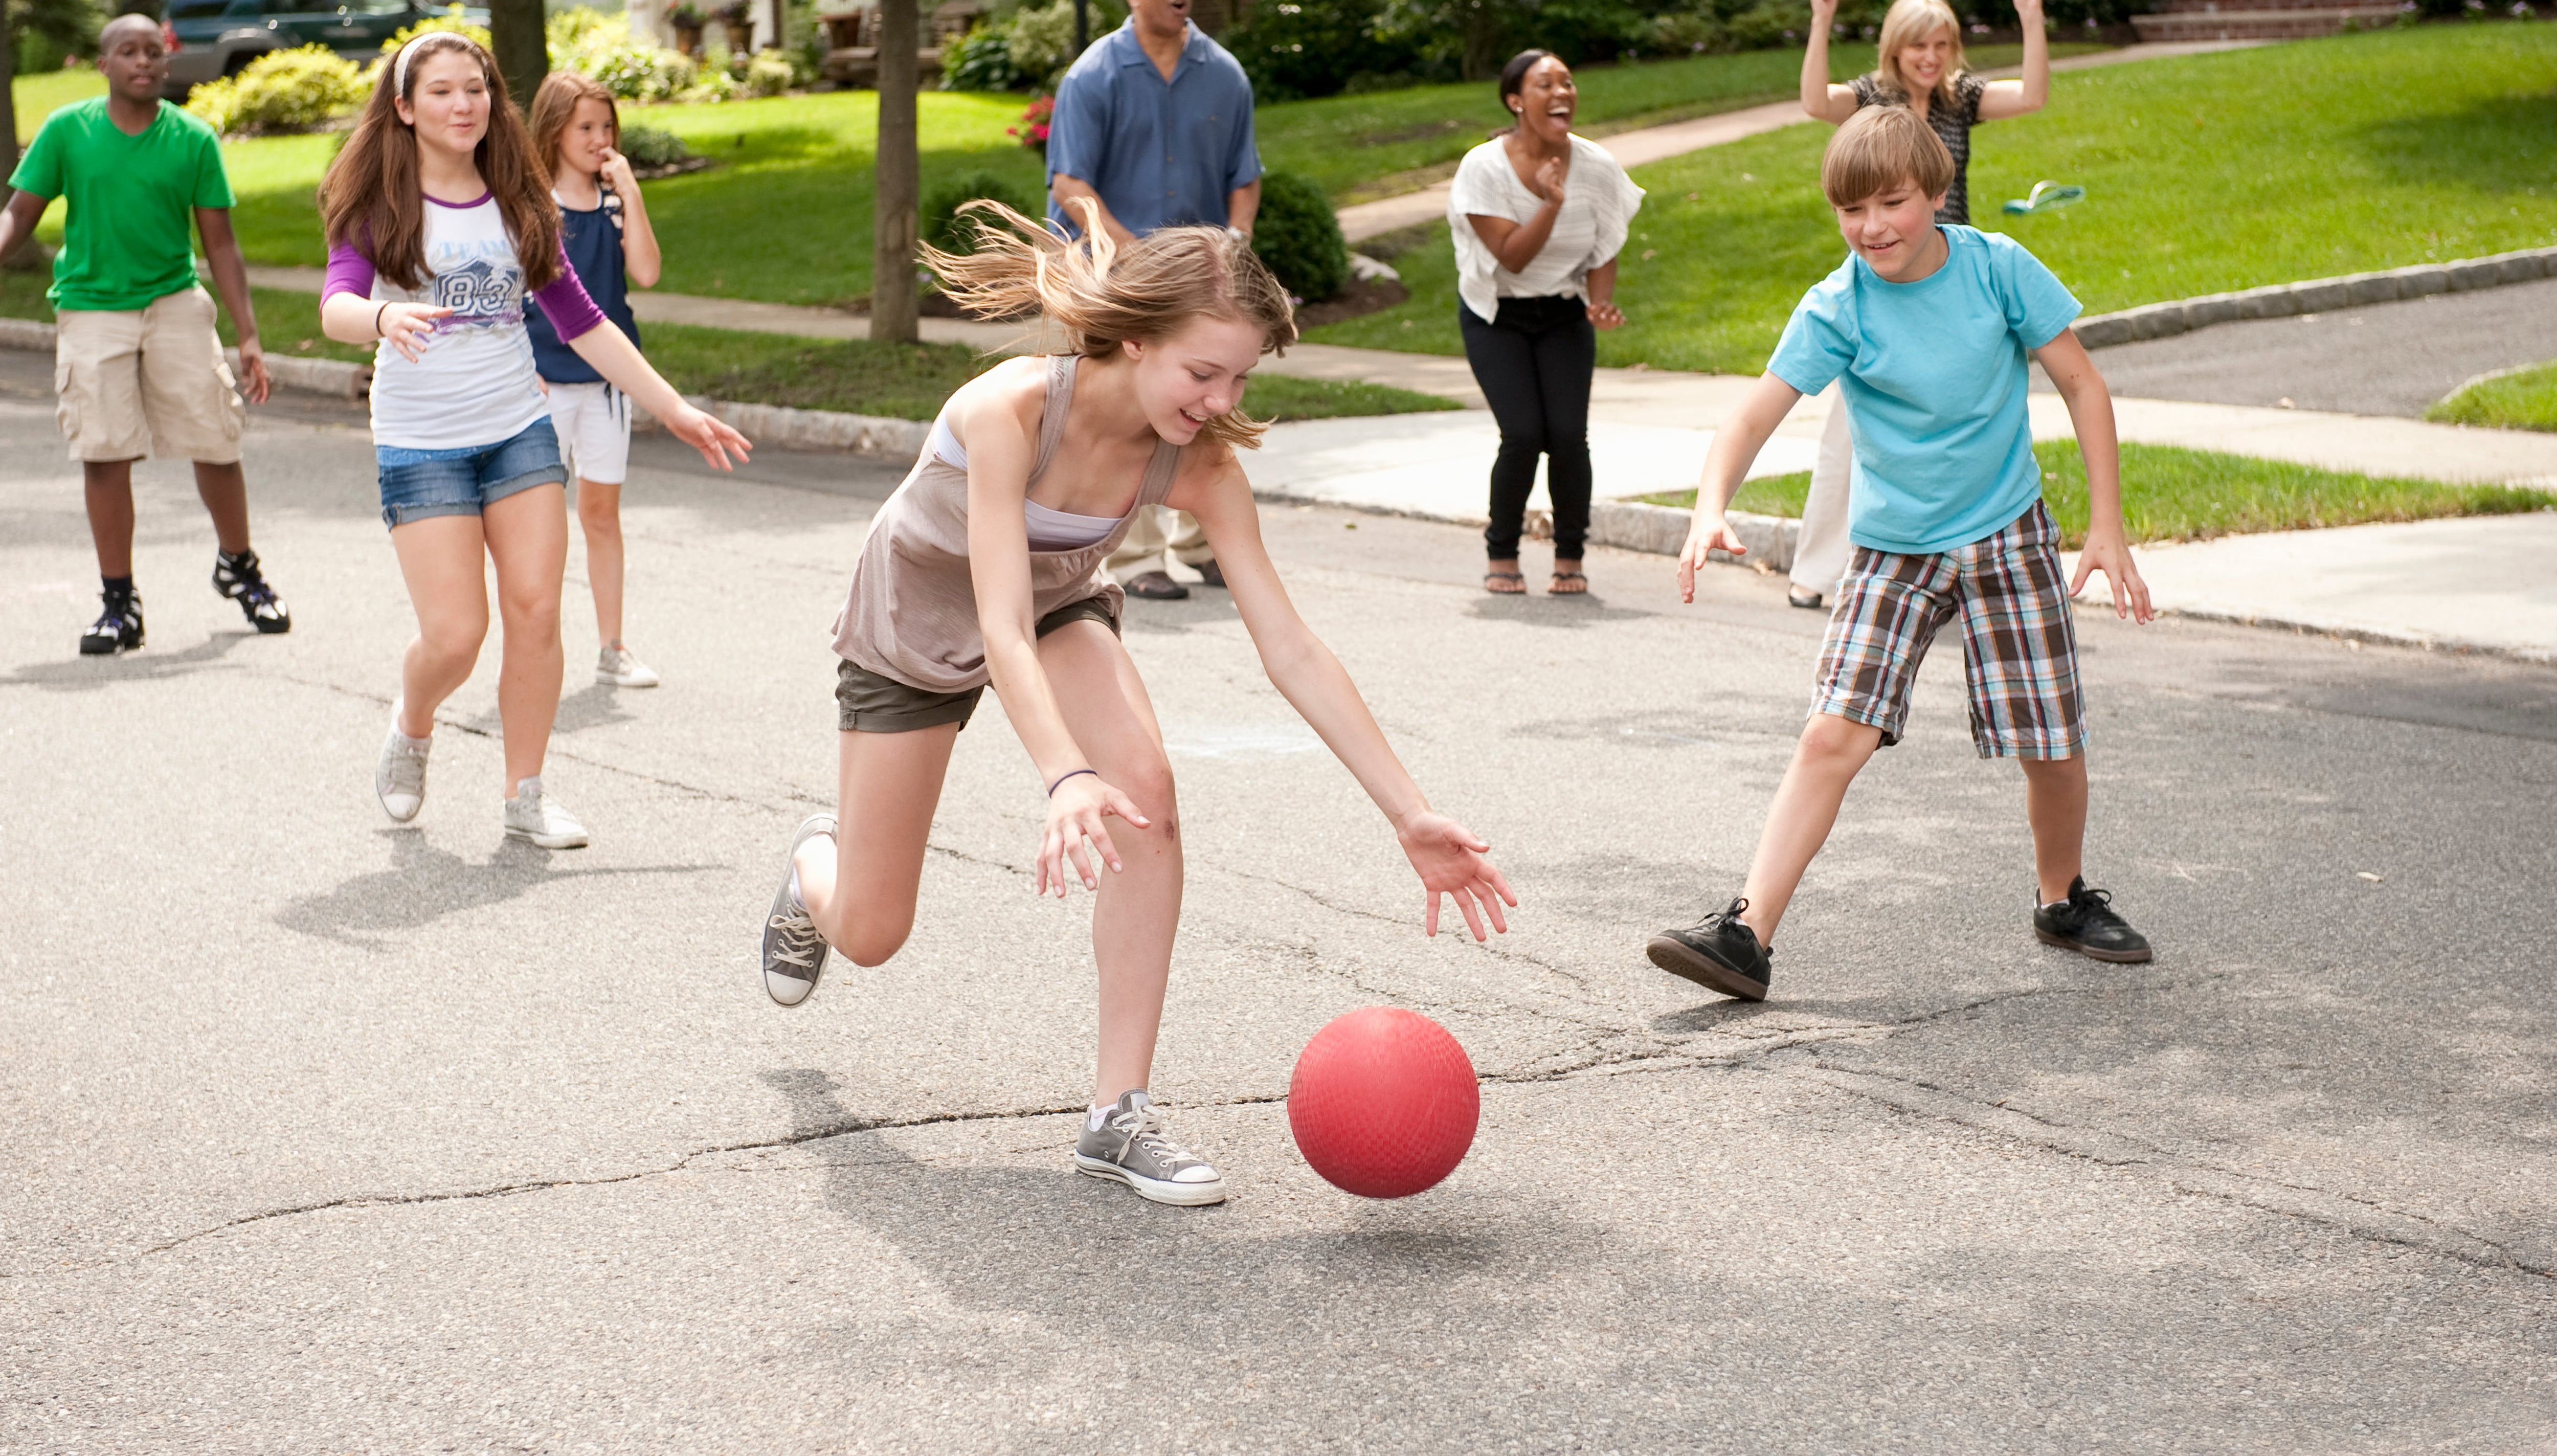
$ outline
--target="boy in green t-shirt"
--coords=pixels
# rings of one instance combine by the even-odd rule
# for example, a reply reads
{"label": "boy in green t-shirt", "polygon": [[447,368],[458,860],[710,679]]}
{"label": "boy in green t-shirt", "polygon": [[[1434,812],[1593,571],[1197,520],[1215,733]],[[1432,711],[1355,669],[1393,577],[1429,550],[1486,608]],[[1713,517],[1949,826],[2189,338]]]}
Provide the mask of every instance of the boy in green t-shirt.
{"label": "boy in green t-shirt", "polygon": [[56,110],[46,121],[9,182],[17,190],[0,212],[0,259],[29,237],[53,198],[68,198],[66,239],[55,269],[60,423],[84,473],[87,512],[102,575],[104,611],[79,641],[81,654],[112,654],[143,645],[145,624],[130,571],[134,529],[131,463],[148,454],[194,460],[198,488],[214,522],[219,547],[212,582],[260,634],[289,631],[290,615],[264,580],[250,542],[240,448],[244,410],[218,341],[213,304],[197,282],[189,219],[191,209],[224,305],[234,318],[249,400],[263,402],[270,391],[243,265],[226,210],[233,204],[213,131],[159,95],[168,67],[161,30],[149,17],[127,14],[110,22],[100,35],[100,68],[110,84],[108,95]]}

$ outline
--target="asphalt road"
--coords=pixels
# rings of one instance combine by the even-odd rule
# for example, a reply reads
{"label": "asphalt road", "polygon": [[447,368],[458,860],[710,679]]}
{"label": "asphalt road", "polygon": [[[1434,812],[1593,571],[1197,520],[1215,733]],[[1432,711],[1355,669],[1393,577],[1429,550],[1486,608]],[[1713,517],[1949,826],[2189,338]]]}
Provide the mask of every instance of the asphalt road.
{"label": "asphalt road", "polygon": [[[1819,621],[1783,605],[1782,579],[1723,569],[1682,609],[1664,559],[1595,551],[1589,600],[1486,599],[1466,531],[1278,506],[1266,523],[1294,591],[1439,804],[1489,837],[1526,901],[1506,942],[1423,941],[1413,892],[1383,824],[1268,686],[1224,597],[1139,607],[1129,625],[1183,781],[1190,891],[1156,1090],[1236,1191],[1221,1209],[1169,1211],[1066,1171],[1069,1124],[1089,1081],[1088,903],[1031,897],[1038,787],[993,702],[961,740],[910,948],[784,1012],[757,988],[748,950],[791,825],[834,792],[828,626],[883,470],[830,457],[773,455],[731,482],[647,445],[628,492],[635,643],[668,686],[621,694],[572,681],[547,781],[595,830],[594,849],[548,856],[500,841],[490,655],[447,712],[425,815],[409,829],[382,820],[368,781],[409,617],[377,517],[361,420],[328,405],[264,412],[251,444],[259,545],[300,625],[260,640],[203,584],[211,544],[181,467],[144,468],[140,568],[153,639],[129,659],[77,660],[93,569],[39,357],[0,355],[0,1452],[1274,1450],[2508,1452],[2557,1449],[2557,1025],[2545,980],[2557,950],[2557,673],[2209,625],[2083,616],[2095,742],[2094,875],[2163,949],[2153,967],[2105,968],[2035,944],[2017,774],[1971,756],[1949,643],[1923,685],[1913,732],[1860,783],[1781,941],[1774,999],[1719,1001],[1647,966],[1642,938],[1733,892],[1804,706]],[[1379,1001],[1421,1008],[1460,1036],[1487,1082],[1476,1151],[1440,1190],[1391,1205],[1336,1194],[1294,1156],[1281,1104],[1294,1051],[1330,1016]],[[571,663],[595,646],[573,579]]]}
{"label": "asphalt road", "polygon": [[2106,347],[2093,353],[2097,366],[2117,396],[2419,418],[2433,404],[2479,375],[2557,357],[2557,279],[2274,320],[2220,325],[2182,335]]}

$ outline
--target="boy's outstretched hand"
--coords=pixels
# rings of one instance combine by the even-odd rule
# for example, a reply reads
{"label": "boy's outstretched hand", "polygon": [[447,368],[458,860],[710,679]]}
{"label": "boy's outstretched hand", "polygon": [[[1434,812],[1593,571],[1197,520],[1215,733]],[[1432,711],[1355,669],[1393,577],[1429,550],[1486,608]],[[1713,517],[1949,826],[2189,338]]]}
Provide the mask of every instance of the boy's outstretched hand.
{"label": "boy's outstretched hand", "polygon": [[2068,591],[2073,599],[2079,596],[2094,571],[2102,570],[2108,579],[2117,617],[2134,617],[2140,624],[2152,621],[2155,613],[2147,588],[2134,563],[2128,543],[2119,530],[2090,530]]}
{"label": "boy's outstretched hand", "polygon": [[1489,847],[1450,818],[1425,809],[1408,816],[1398,827],[1398,837],[1427,895],[1425,930],[1431,937],[1437,933],[1441,894],[1451,897],[1477,942],[1488,940],[1483,921],[1487,915],[1492,930],[1507,933],[1503,905],[1515,907],[1519,902],[1500,871],[1486,859]]}
{"label": "boy's outstretched hand", "polygon": [[1696,572],[1707,563],[1709,552],[1718,550],[1734,557],[1744,556],[1747,550],[1722,514],[1716,513],[1709,516],[1698,514],[1680,553],[1677,578],[1682,602],[1692,604]]}

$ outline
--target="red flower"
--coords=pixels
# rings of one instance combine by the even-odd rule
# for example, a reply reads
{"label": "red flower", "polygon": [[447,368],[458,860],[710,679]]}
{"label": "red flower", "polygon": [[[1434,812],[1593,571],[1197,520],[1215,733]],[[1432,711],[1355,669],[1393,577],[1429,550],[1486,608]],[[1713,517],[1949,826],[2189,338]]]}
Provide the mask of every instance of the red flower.
{"label": "red flower", "polygon": [[1054,101],[1052,96],[1042,95],[1034,100],[1020,117],[1022,125],[1008,128],[1008,134],[1018,138],[1025,148],[1043,152],[1050,134],[1049,122],[1053,112]]}

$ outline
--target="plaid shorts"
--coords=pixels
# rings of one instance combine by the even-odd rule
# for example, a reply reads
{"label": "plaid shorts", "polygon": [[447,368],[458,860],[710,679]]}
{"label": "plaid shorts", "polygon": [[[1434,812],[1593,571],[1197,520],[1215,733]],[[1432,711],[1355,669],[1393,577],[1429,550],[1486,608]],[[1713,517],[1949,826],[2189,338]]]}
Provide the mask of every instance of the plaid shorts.
{"label": "plaid shorts", "polygon": [[1827,627],[1813,711],[1879,728],[1885,747],[1900,740],[1918,668],[1939,629],[1957,615],[1961,621],[1971,733],[1980,755],[2052,760],[2078,756],[2086,743],[2072,616],[2053,524],[2038,502],[1997,534],[1942,554],[1895,554],[1858,546]]}

